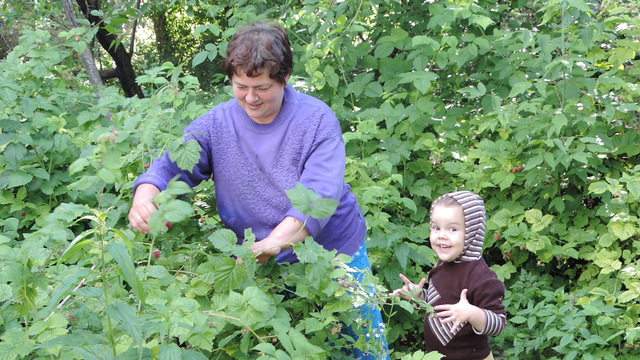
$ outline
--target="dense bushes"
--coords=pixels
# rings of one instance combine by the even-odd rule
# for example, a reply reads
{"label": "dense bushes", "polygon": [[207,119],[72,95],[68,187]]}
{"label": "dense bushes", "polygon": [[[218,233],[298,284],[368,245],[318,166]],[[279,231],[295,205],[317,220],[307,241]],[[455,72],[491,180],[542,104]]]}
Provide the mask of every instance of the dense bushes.
{"label": "dense bushes", "polygon": [[[505,359],[635,359],[640,353],[639,199],[640,185],[638,118],[638,8],[628,2],[541,2],[299,1],[268,16],[280,18],[291,33],[296,56],[296,85],[330,103],[343,122],[349,157],[347,175],[367,215],[370,228],[369,246],[376,276],[369,279],[384,306],[393,358],[421,358],[422,315],[406,302],[385,297],[388,291],[399,286],[398,272],[417,279],[425,275],[436,259],[428,244],[428,206],[437,195],[464,187],[480,193],[486,200],[489,218],[485,257],[507,285],[508,328],[494,342],[495,354]],[[146,237],[129,230],[126,219],[133,181],[160,152],[172,147],[187,164],[195,150],[180,146],[181,131],[193,118],[230,95],[224,88],[204,95],[186,63],[149,67],[139,79],[149,95],[146,99],[125,99],[114,86],[95,90],[82,75],[72,75],[79,64],[73,55],[82,50],[87,29],[65,32],[25,31],[19,44],[0,66],[0,204],[0,264],[0,358],[170,357],[201,358],[326,358],[332,356],[329,343],[342,344],[340,317],[362,293],[352,287],[340,259],[319,251],[312,242],[299,247],[303,263],[285,268],[230,261],[229,254],[250,258],[219,225],[208,182],[189,194],[178,183],[163,199],[155,236]],[[210,23],[242,23],[250,18],[239,4],[211,15]],[[224,49],[224,36],[215,49]]]}

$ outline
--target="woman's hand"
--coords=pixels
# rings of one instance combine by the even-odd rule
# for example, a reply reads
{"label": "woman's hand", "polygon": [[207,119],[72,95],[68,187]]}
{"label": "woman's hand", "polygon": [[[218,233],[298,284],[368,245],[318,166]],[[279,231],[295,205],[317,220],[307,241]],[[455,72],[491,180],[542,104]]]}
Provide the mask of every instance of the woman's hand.
{"label": "woman's hand", "polygon": [[412,283],[407,277],[402,274],[399,274],[399,277],[403,280],[404,284],[401,288],[394,290],[391,294],[391,296],[399,296],[407,300],[411,300],[416,297],[424,300],[423,290],[427,280],[426,278],[422,278],[418,284]]}
{"label": "woman's hand", "polygon": [[283,243],[278,239],[269,237],[259,241],[255,242],[251,247],[254,253],[257,257],[258,263],[262,263],[266,262],[269,258],[273,256],[277,256],[283,249]]}
{"label": "woman's hand", "polygon": [[302,222],[294,217],[288,216],[279,224],[273,230],[268,237],[254,243],[251,247],[257,257],[258,263],[266,262],[271,256],[276,256],[282,251],[292,248],[294,244],[305,239],[309,235]]}
{"label": "woman's hand", "polygon": [[138,185],[132,203],[132,207],[128,216],[130,223],[135,229],[145,234],[150,232],[148,222],[152,215],[157,209],[152,200],[156,196],[161,192],[156,186],[146,183]]}

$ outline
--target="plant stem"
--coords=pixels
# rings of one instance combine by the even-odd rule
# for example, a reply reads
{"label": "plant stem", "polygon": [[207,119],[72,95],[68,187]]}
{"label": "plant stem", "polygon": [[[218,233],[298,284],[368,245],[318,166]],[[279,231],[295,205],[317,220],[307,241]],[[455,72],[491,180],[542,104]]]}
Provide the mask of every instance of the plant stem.
{"label": "plant stem", "polygon": [[266,341],[260,336],[249,326],[243,321],[239,318],[238,318],[223,314],[218,314],[209,312],[205,312],[206,315],[211,316],[219,317],[234,320],[240,322],[243,326],[244,327],[252,333],[260,342],[265,343]]}

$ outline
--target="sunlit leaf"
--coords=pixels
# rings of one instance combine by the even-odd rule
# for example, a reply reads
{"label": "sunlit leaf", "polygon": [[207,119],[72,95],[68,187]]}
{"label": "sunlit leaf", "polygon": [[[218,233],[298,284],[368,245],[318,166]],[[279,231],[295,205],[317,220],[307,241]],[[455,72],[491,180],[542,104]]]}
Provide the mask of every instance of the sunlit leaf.
{"label": "sunlit leaf", "polygon": [[223,292],[235,289],[247,279],[247,272],[244,264],[237,262],[234,258],[228,257],[220,260],[214,264],[215,270],[213,274],[214,286],[216,290]]}
{"label": "sunlit leaf", "polygon": [[613,222],[608,226],[614,234],[621,240],[625,240],[636,234],[638,230],[632,223],[624,222]]}

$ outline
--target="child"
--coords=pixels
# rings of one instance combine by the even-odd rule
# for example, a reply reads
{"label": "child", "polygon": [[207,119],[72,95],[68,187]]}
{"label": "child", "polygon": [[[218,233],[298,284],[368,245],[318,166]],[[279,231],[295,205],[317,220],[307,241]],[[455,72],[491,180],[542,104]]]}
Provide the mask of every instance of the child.
{"label": "child", "polygon": [[435,313],[424,317],[424,333],[427,350],[440,352],[448,360],[460,359],[469,360],[493,359],[487,336],[498,336],[506,326],[506,312],[502,303],[505,292],[504,285],[486,263],[482,256],[486,219],[483,199],[475,193],[468,191],[458,191],[441,196],[434,201],[431,208],[431,226],[430,243],[440,260],[428,274],[429,280],[428,286],[425,290],[426,277],[416,285],[400,273],[404,286],[391,294],[410,300],[412,295],[421,298],[434,307]]}

